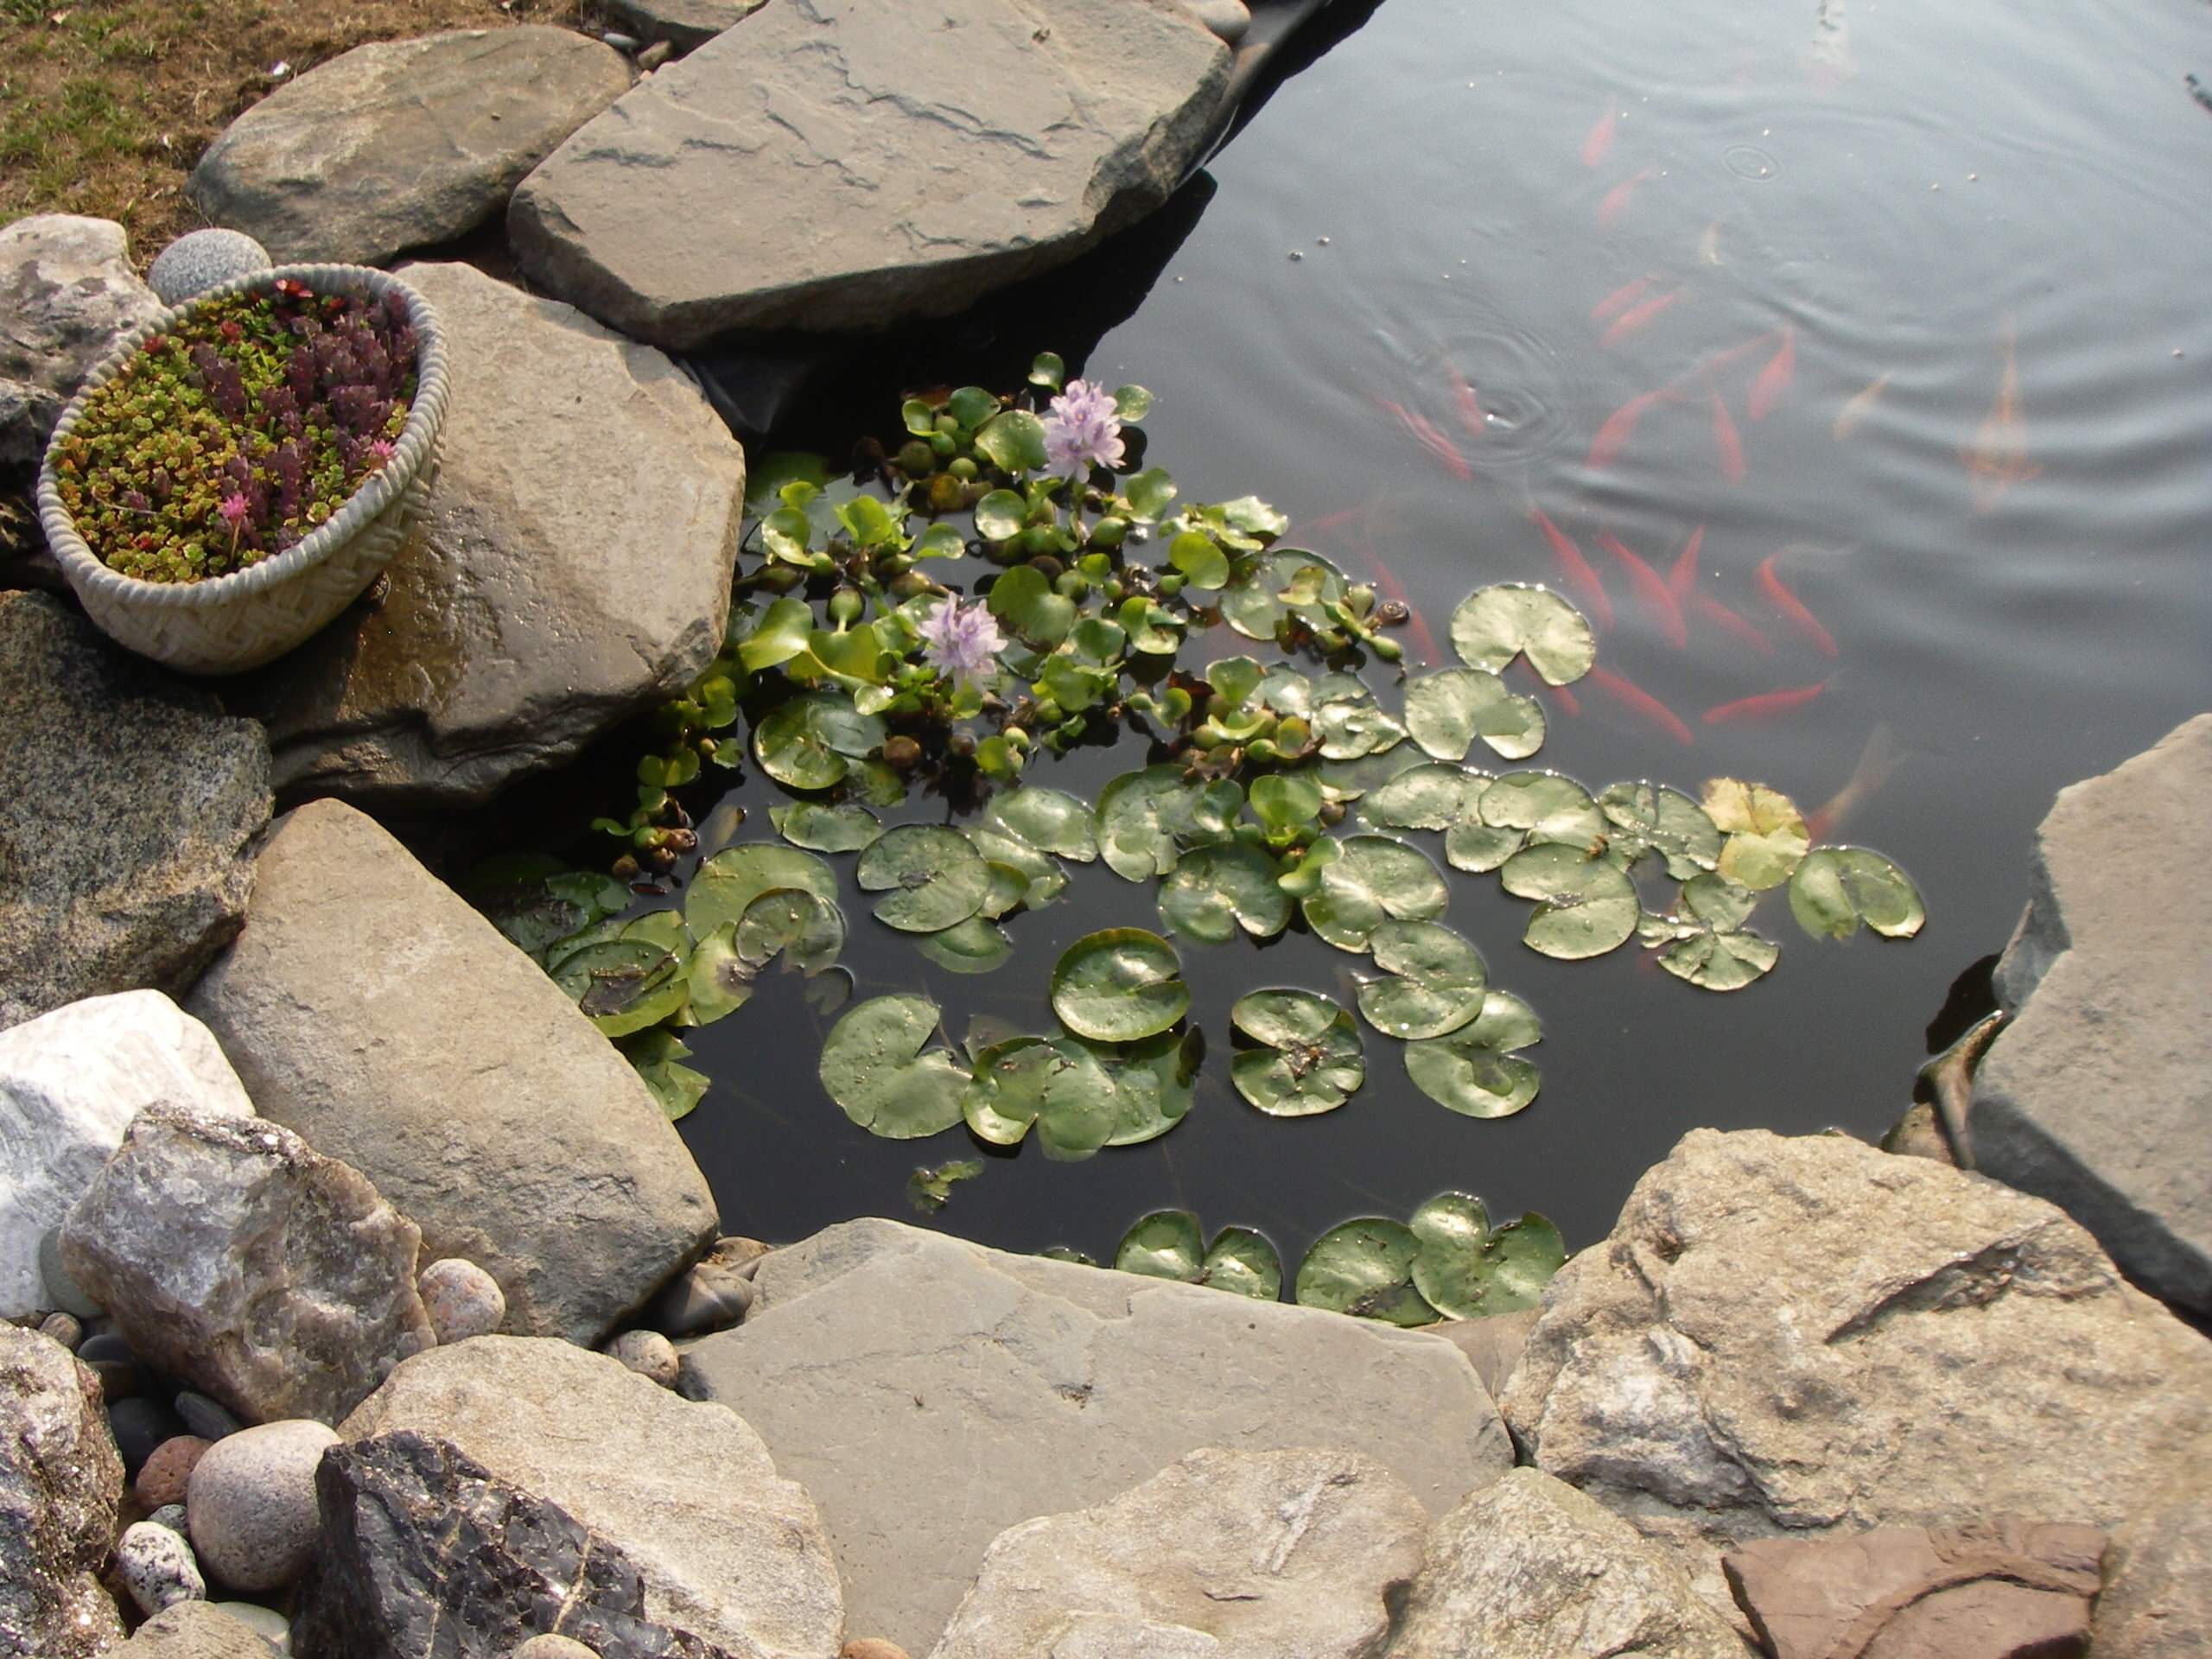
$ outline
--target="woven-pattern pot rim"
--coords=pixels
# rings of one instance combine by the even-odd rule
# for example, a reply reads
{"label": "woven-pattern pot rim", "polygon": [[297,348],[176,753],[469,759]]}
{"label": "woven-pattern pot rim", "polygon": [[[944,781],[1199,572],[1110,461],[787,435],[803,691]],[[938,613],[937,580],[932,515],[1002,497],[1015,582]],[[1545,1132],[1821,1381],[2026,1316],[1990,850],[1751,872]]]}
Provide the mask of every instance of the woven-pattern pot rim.
{"label": "woven-pattern pot rim", "polygon": [[[449,391],[448,353],[435,313],[423,295],[396,276],[372,267],[346,264],[289,264],[249,274],[204,290],[121,336],[86,378],[58,420],[41,462],[35,497],[42,531],[72,587],[137,607],[215,609],[264,592],[321,564],[401,497],[423,466],[441,431]],[[378,299],[394,289],[403,295],[416,338],[416,392],[391,459],[357,488],[335,513],[292,547],[238,571],[194,582],[161,582],[133,577],[106,566],[77,531],[54,474],[54,457],[83,416],[93,394],[118,374],[150,336],[164,332],[206,304],[222,298],[273,289],[280,278],[301,282],[316,294],[346,293]]]}

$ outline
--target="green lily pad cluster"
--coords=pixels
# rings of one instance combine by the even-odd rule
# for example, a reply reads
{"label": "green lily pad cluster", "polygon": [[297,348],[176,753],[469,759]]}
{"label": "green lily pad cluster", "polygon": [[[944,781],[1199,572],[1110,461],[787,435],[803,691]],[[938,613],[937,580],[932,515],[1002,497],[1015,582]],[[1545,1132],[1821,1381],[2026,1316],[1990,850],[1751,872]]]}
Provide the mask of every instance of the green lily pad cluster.
{"label": "green lily pad cluster", "polygon": [[[1567,1254],[1555,1225],[1535,1212],[1493,1227],[1479,1198],[1457,1191],[1440,1193],[1419,1206],[1407,1224],[1382,1217],[1357,1217],[1328,1230],[1305,1254],[1291,1282],[1296,1302],[1408,1327],[1481,1318],[1534,1307]],[[1280,1257],[1266,1236],[1247,1227],[1224,1227],[1208,1243],[1198,1217],[1185,1210],[1162,1210],[1141,1217],[1121,1239],[1111,1265],[1122,1271],[1223,1289],[1263,1300],[1278,1300],[1286,1282]],[[1088,1261],[1065,1248],[1047,1254]]]}

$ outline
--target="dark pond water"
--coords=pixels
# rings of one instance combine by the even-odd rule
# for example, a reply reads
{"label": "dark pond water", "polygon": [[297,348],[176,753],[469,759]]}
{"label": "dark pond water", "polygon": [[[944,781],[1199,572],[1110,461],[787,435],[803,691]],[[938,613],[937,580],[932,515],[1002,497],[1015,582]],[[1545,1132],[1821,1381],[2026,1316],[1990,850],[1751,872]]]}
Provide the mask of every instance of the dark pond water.
{"label": "dark pond water", "polygon": [[[2059,786],[2113,765],[2212,702],[2211,115],[2190,99],[2184,72],[2212,70],[2212,15],[2199,0],[1776,3],[1527,8],[1475,0],[1387,0],[1274,93],[1170,212],[1071,270],[918,337],[877,344],[771,439],[830,448],[890,428],[901,385],[1017,380],[1033,350],[1058,347],[1109,385],[1141,379],[1157,393],[1151,449],[1194,499],[1258,492],[1357,575],[1384,566],[1435,634],[1469,588],[1494,579],[1560,579],[1532,505],[1565,528],[1605,576],[1617,616],[1600,661],[1682,720],[1693,743],[1586,683],[1573,716],[1554,698],[1546,762],[1585,779],[1763,778],[1811,809],[1842,791],[1870,746],[1893,763],[1853,796],[1837,837],[1885,849],[1919,880],[1932,919],[1913,944],[1814,944],[1772,903],[1760,913],[1784,953],[1767,981],[1730,997],[1682,986],[1630,949],[1592,963],[1554,963],[1517,944],[1522,909],[1484,878],[1456,875],[1449,918],[1545,1020],[1541,1098],[1512,1120],[1475,1122],[1440,1110],[1405,1083],[1394,1045],[1369,1032],[1369,1086],[1334,1115],[1291,1122],[1262,1117],[1227,1086],[1227,1006],[1246,989],[1289,983],[1346,994],[1352,959],[1306,938],[1182,951],[1212,1052],[1191,1116],[1162,1141],[1071,1164],[994,1157],[933,1224],[1016,1249],[1065,1242],[1103,1256],[1141,1211],[1171,1204],[1268,1231],[1287,1260],[1349,1214],[1399,1215],[1446,1185],[1554,1217],[1575,1247],[1603,1235],[1634,1178],[1693,1125],[1878,1133],[1897,1116],[1955,978],[2003,944],[2022,904],[2031,833]],[[715,1086],[683,1128],[736,1230],[779,1238],[861,1213],[905,1213],[908,1172],[971,1150],[963,1135],[885,1143],[848,1124],[814,1080],[823,1021],[775,974],[741,1014],[691,1038]],[[1044,978],[1061,947],[1096,925],[1156,923],[1149,893],[1091,867],[1060,905],[1014,922],[1016,961],[983,979],[935,969],[847,893],[859,995],[925,988],[957,1037],[978,1012],[1050,1029]],[[1701,523],[1700,590],[1771,636],[1771,659],[1700,615],[1675,649],[1595,542],[1602,530],[1661,566]],[[1707,725],[1701,711],[1748,696],[1825,682],[1817,698],[1770,721]],[[1130,744],[1037,769],[1033,779],[1085,792],[1143,758]],[[1755,575],[1773,567],[1834,639],[1833,661],[1780,616]],[[1746,403],[1788,328],[1795,378],[1760,421]],[[1609,465],[1589,452],[1611,411],[1662,387]],[[1465,472],[1414,440],[1386,403],[1434,424]],[[764,836],[769,785],[736,789]],[[1465,423],[1455,376],[1473,388],[1481,429]]]}

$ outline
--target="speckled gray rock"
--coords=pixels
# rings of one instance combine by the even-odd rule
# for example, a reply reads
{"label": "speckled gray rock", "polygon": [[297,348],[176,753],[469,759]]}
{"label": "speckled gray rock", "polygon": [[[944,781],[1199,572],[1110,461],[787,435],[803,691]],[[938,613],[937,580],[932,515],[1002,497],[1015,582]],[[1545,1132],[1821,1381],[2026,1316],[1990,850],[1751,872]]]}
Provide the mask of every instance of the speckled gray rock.
{"label": "speckled gray rock", "polygon": [[263,843],[248,930],[196,988],[188,1005],[217,1034],[261,1110],[361,1171],[423,1230],[428,1256],[473,1260],[500,1282],[511,1330],[594,1344],[614,1329],[717,1234],[714,1201],[683,1142],[626,1062],[542,971],[367,817],[327,800],[286,814]]}
{"label": "speckled gray rock", "polygon": [[62,408],[116,335],[158,315],[162,303],[132,270],[124,230],[113,221],[63,214],[28,216],[0,228],[0,464],[36,461]]}
{"label": "speckled gray rock", "polygon": [[656,1332],[639,1330],[624,1332],[607,1345],[606,1353],[629,1370],[666,1389],[676,1387],[680,1370],[680,1358],[672,1343],[664,1335]]}
{"label": "speckled gray rock", "polygon": [[836,1569],[809,1495],[778,1473],[758,1435],[727,1408],[685,1402],[602,1356],[556,1341],[492,1336],[429,1351],[404,1364],[340,1427],[349,1441],[410,1429],[448,1441],[502,1480],[550,1501],[623,1553],[641,1577],[646,1618],[693,1631],[741,1654],[779,1659],[824,1659],[836,1649],[842,1614]]}
{"label": "speckled gray rock", "polygon": [[180,1501],[156,1508],[147,1517],[149,1523],[167,1527],[182,1535],[189,1536],[186,1504]]}
{"label": "speckled gray rock", "polygon": [[0,1028],[89,996],[149,986],[180,993],[238,929],[252,880],[247,844],[269,818],[268,746],[257,724],[221,715],[213,695],[111,645],[65,604],[44,594],[0,592],[0,868],[11,874],[0,896]]}
{"label": "speckled gray rock", "polygon": [[1631,1654],[1640,1659],[1745,1659],[1745,1648],[1732,1626],[1699,1597],[1674,1560],[1623,1522],[1569,1485],[1535,1469],[1521,1468],[1472,1495],[1429,1532],[1426,1560],[1389,1651],[1389,1659],[1605,1659]]}
{"label": "speckled gray rock", "polygon": [[1589,1493],[1669,1550],[1715,1607],[1732,1605],[1715,1569],[1714,1548],[1783,1533],[1811,1536],[1999,1513],[2062,1517],[2110,1528],[2149,1499],[2177,1456],[2212,1432],[2212,1346],[2124,1281],[2088,1235],[2051,1205],[1925,1160],[1892,1157],[1847,1136],[1694,1130],[1637,1184],[1609,1240],[1570,1260],[1547,1292],[1542,1313],[1501,1402],[1532,1463]]}
{"label": "speckled gray rock", "polygon": [[284,1587],[308,1565],[321,1535],[314,1476],[325,1450],[340,1438],[327,1425],[310,1420],[291,1420],[250,1427],[211,1446],[195,1468],[187,1499],[189,1536],[211,1576],[225,1586],[248,1593],[264,1593]]}
{"label": "speckled gray rock", "polygon": [[122,1139],[125,1127],[138,1110],[158,1101],[189,1104],[215,1116],[250,1116],[253,1106],[211,1034],[161,992],[144,990],[86,999],[0,1033],[0,1317],[14,1319],[54,1305],[40,1262],[40,1247]]}
{"label": "speckled gray rock", "polygon": [[644,82],[571,137],[521,184],[509,208],[509,237],[525,268],[548,289],[636,337],[682,348],[737,328],[872,329],[903,317],[950,314],[997,287],[1066,261],[1166,200],[1210,127],[1226,83],[1230,54],[1179,0],[945,0],[922,9],[899,0],[798,0],[764,7]]}
{"label": "speckled gray rock", "polygon": [[149,1618],[178,1602],[206,1599],[206,1585],[188,1541],[172,1529],[149,1522],[138,1522],[125,1529],[116,1548],[116,1570],[125,1589],[142,1612]]}
{"label": "speckled gray rock", "polygon": [[1365,1659],[1378,1652],[1391,1624],[1389,1608],[1421,1567],[1427,1514],[1406,1484],[1375,1461],[1335,1448],[1300,1448],[1263,1452],[1199,1449],[1114,1501],[1087,1510],[1029,1520],[1002,1532],[989,1546],[975,1583],[960,1603],[931,1659],[1032,1659],[1048,1649],[1071,1616],[1105,1614],[1209,1635],[1234,1659]]}
{"label": "speckled gray rock", "polygon": [[101,1412],[98,1385],[92,1374],[65,1350],[36,1333],[0,1323],[0,1654],[50,1659],[88,1659],[113,1647],[124,1635],[116,1607],[95,1577],[114,1537],[124,1472]]}
{"label": "speckled gray rock", "polygon": [[251,1421],[308,1416],[334,1422],[382,1380],[393,1365],[435,1340],[414,1285],[420,1234],[355,1168],[319,1154],[296,1133],[265,1119],[217,1116],[159,1104],[137,1116],[119,1147],[73,1207],[62,1231],[62,1255],[72,1274],[107,1308],[141,1359],[197,1387]]}
{"label": "speckled gray rock", "polygon": [[643,42],[668,41],[679,54],[690,52],[758,10],[766,0],[605,0],[603,10],[607,16],[621,23]]}
{"label": "speckled gray rock", "polygon": [[459,365],[423,529],[396,557],[382,605],[353,610],[301,650],[225,690],[233,709],[262,718],[270,729],[277,785],[375,803],[439,806],[480,802],[514,777],[567,760],[616,722],[658,703],[695,678],[720,647],[743,511],[743,451],[690,381],[660,352],[620,339],[559,302],[533,298],[462,264],[414,264],[401,273],[435,306]]}
{"label": "speckled gray rock", "polygon": [[[1188,1286],[991,1250],[897,1223],[864,1220],[831,1228],[761,1262],[754,1308],[743,1325],[685,1347],[683,1390],[734,1408],[819,1506],[847,1581],[850,1624],[924,1654],[941,1632],[989,1539],[1020,1520],[1107,1503],[1190,1451],[1213,1446],[1249,1452],[1330,1444],[1373,1458],[1404,1480],[1434,1516],[1512,1465],[1512,1450],[1495,1409],[1465,1356],[1441,1338]],[[978,1455],[977,1423],[988,1423],[989,1455]]]}
{"label": "speckled gray rock", "polygon": [[439,1343],[448,1344],[496,1332],[505,1315],[505,1300],[495,1280],[477,1264],[456,1257],[431,1262],[420,1275],[417,1287]]}
{"label": "speckled gray rock", "polygon": [[1969,1126],[1977,1166],[1987,1174],[2056,1203],[2083,1224],[2134,1281],[2166,1300],[2212,1313],[2212,885],[2146,883],[2141,872],[2212,855],[2212,713],[2192,720],[2113,772],[2063,790],[2036,834],[2028,912],[1996,972],[2001,1001],[2017,1013],[1976,1068]]}
{"label": "speckled gray rock", "polygon": [[232,1610],[231,1604],[215,1605],[196,1600],[177,1604],[143,1624],[129,1642],[111,1651],[111,1659],[269,1659],[280,1651]]}
{"label": "speckled gray rock", "polygon": [[458,237],[500,211],[516,183],[557,143],[629,88],[631,71],[618,53],[567,29],[524,25],[489,30],[457,30],[356,47],[290,80],[238,118],[210,147],[189,176],[186,194],[213,221],[254,235],[280,260],[382,264],[405,250]]}
{"label": "speckled gray rock", "polygon": [[207,228],[186,233],[169,244],[155,260],[148,273],[148,283],[164,305],[172,307],[218,285],[269,269],[273,263],[267,251],[253,238],[236,230]]}

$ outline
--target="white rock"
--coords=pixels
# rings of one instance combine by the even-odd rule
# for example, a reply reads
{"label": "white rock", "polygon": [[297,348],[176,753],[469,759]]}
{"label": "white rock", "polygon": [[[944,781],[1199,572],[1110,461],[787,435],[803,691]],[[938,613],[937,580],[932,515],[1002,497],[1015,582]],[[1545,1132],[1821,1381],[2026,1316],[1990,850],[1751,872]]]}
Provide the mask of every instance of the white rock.
{"label": "white rock", "polygon": [[12,413],[0,423],[0,462],[35,461],[62,407],[116,335],[158,315],[162,303],[133,271],[124,228],[110,220],[64,214],[40,214],[19,219],[0,230],[0,409]]}
{"label": "white rock", "polygon": [[155,260],[148,273],[148,281],[164,305],[175,306],[221,283],[270,269],[272,262],[266,250],[253,238],[236,230],[206,228],[187,233],[170,243]]}
{"label": "white rock", "polygon": [[283,1588],[308,1565],[321,1532],[314,1474],[325,1449],[340,1438],[327,1425],[308,1420],[291,1420],[247,1428],[212,1446],[194,1467],[187,1497],[189,1536],[211,1576],[226,1586],[252,1594]]}
{"label": "white rock", "polygon": [[149,1520],[135,1523],[124,1529],[115,1551],[118,1573],[132,1599],[148,1618],[178,1602],[205,1599],[206,1586],[189,1543],[176,1530]]}
{"label": "white rock", "polygon": [[680,1371],[680,1357],[670,1339],[658,1332],[640,1330],[625,1332],[607,1345],[605,1351],[626,1368],[664,1388],[675,1388]]}
{"label": "white rock", "polygon": [[496,1281],[480,1267],[464,1259],[448,1257],[432,1262],[420,1275],[417,1287],[440,1344],[452,1344],[497,1332],[505,1315],[505,1299]]}
{"label": "white rock", "polygon": [[16,1319],[51,1306],[38,1261],[41,1237],[55,1227],[119,1142],[130,1121],[143,1106],[167,1100],[217,1116],[251,1116],[253,1105],[209,1030],[157,990],[135,990],[80,1001],[0,1033],[0,1317]]}

